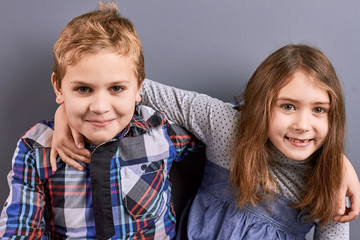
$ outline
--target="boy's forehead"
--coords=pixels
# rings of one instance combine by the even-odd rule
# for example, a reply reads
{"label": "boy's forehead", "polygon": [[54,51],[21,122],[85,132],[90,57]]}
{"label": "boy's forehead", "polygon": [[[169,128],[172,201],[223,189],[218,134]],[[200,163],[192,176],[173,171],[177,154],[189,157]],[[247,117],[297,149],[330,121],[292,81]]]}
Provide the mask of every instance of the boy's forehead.
{"label": "boy's forehead", "polygon": [[142,81],[139,80],[134,67],[129,57],[120,55],[115,53],[105,52],[101,52],[101,53],[84,56],[75,64],[68,65],[61,84],[62,86],[79,85],[79,84],[95,86],[115,85],[128,86],[135,84],[140,89]]}
{"label": "boy's forehead", "polygon": [[[131,71],[135,76],[137,78],[136,66],[133,59],[128,55],[120,54],[114,51],[108,51],[104,50],[96,53],[80,54],[75,54],[67,53],[67,59],[64,66],[65,74],[70,70],[79,69],[79,73],[81,73],[81,67],[90,66],[94,70],[101,70],[105,72],[110,66],[115,64],[120,61],[122,64],[118,66],[119,72],[122,70]],[[110,55],[113,61],[100,61],[108,58]],[[95,68],[100,65],[98,64],[102,65],[102,68]],[[85,73],[87,72],[82,72]]]}

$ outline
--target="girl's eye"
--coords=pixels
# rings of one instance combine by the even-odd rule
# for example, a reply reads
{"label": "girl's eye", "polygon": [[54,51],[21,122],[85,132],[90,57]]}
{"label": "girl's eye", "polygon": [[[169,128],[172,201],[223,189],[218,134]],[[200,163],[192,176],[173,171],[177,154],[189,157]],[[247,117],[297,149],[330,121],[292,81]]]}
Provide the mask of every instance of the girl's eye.
{"label": "girl's eye", "polygon": [[122,89],[122,87],[118,86],[113,86],[112,88],[111,86],[111,91],[116,93],[121,91]]}
{"label": "girl's eye", "polygon": [[285,104],[281,105],[281,106],[284,110],[289,111],[295,110],[295,107],[293,105],[289,104]]}
{"label": "girl's eye", "polygon": [[77,91],[81,93],[85,93],[90,91],[88,87],[79,87],[78,86]]}
{"label": "girl's eye", "polygon": [[314,112],[318,114],[324,113],[325,111],[326,110],[320,107],[317,107],[313,109]]}

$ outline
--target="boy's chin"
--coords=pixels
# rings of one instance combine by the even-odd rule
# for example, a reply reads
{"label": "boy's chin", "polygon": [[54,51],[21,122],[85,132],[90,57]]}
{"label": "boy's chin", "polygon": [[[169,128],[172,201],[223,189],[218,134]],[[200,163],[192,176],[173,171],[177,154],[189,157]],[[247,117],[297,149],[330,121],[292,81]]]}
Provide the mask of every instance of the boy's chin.
{"label": "boy's chin", "polygon": [[106,139],[108,138],[104,139],[106,138],[102,139],[92,139],[92,140],[88,138],[85,137],[85,142],[88,144],[98,146],[102,144],[111,140],[113,138]]}

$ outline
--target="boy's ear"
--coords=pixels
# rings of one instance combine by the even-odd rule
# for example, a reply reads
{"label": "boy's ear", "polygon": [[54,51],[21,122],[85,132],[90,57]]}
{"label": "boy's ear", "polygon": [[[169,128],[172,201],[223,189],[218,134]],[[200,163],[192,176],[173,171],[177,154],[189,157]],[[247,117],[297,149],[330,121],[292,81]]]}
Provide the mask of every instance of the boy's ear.
{"label": "boy's ear", "polygon": [[62,91],[60,87],[58,85],[56,79],[55,73],[53,72],[51,76],[51,80],[55,94],[56,94],[56,102],[59,104],[65,103],[64,102]]}
{"label": "boy's ear", "polygon": [[140,103],[142,98],[141,97],[141,91],[143,83],[143,81],[138,88],[138,90],[136,94],[135,102],[138,103]]}

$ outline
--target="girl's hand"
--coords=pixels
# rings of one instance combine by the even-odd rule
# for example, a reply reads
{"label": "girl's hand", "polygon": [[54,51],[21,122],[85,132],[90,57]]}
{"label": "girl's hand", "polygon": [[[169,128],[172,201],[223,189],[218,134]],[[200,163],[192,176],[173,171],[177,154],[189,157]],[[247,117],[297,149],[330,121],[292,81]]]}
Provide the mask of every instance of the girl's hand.
{"label": "girl's hand", "polygon": [[82,135],[76,131],[72,129],[68,123],[65,112],[65,109],[63,105],[60,105],[57,110],[55,114],[55,123],[51,149],[50,156],[50,162],[53,172],[57,170],[56,159],[58,154],[62,160],[62,161],[82,171],[84,167],[76,161],[79,161],[90,164],[90,152],[84,148],[84,144]]}
{"label": "girl's hand", "polygon": [[[341,222],[347,222],[355,219],[358,217],[360,209],[360,183],[355,170],[350,162],[344,154],[344,176],[342,184],[338,198],[339,205],[338,216],[334,217],[334,221]],[[344,196],[349,197],[351,206],[349,207],[346,206],[346,202]]]}

